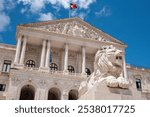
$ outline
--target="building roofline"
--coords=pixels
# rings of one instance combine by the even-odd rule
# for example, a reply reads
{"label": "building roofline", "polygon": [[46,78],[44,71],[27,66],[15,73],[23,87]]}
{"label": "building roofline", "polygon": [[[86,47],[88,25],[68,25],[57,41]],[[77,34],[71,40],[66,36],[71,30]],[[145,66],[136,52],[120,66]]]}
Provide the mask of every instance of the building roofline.
{"label": "building roofline", "polygon": [[16,45],[7,44],[1,43],[0,44],[0,49],[13,50],[15,51],[16,49]]}
{"label": "building roofline", "polygon": [[150,72],[150,68],[145,68],[141,66],[131,65],[132,64],[127,64],[127,69],[138,70],[148,72]]}
{"label": "building roofline", "polygon": [[97,28],[94,26],[85,21],[78,17],[73,17],[75,18],[69,18],[59,19],[53,20],[43,21],[30,23],[22,24],[21,24],[16,27],[31,27],[35,28],[33,27],[48,25],[52,23],[58,23],[63,20],[64,21],[76,20],[85,24],[85,25],[90,27],[98,33],[100,33],[105,36],[109,38],[117,43],[118,43],[125,46],[126,48],[127,46],[128,45],[123,42],[110,35],[98,28]]}

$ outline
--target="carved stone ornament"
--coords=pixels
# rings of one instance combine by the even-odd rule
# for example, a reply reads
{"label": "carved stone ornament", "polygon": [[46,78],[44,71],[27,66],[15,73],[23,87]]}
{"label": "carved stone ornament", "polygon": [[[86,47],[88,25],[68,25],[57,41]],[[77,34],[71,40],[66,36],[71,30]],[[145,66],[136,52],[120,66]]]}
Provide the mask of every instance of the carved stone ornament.
{"label": "carved stone ornament", "polygon": [[66,34],[68,35],[80,37],[92,39],[99,40],[103,39],[102,38],[102,36],[101,36],[96,32],[94,30],[90,29],[87,27],[83,25],[82,25],[77,21],[71,21],[73,22],[63,23],[53,24],[45,26],[41,26],[37,28],[43,30],[45,30],[50,31],[48,32],[53,32],[62,34]]}
{"label": "carved stone ornament", "polygon": [[44,86],[43,87],[47,85],[45,84],[47,84],[45,80],[40,80],[39,82],[40,86]]}
{"label": "carved stone ornament", "polygon": [[19,78],[15,77],[12,78],[13,84],[18,85],[21,81]]}
{"label": "carved stone ornament", "polygon": [[106,86],[115,88],[114,87],[118,88],[118,87],[122,88],[126,88],[125,89],[129,87],[129,83],[123,76],[123,52],[120,50],[111,45],[112,46],[105,46],[98,50],[95,56],[94,67],[94,71],[86,83],[81,83],[80,89],[78,90],[86,90],[84,89],[85,87],[89,88],[93,87],[95,84],[96,83],[106,82]]}

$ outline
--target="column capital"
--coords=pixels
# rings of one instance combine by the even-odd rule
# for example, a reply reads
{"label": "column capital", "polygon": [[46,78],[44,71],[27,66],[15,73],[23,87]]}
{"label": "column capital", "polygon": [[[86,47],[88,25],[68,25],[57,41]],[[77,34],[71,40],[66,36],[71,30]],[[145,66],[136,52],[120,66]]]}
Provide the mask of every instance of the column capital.
{"label": "column capital", "polygon": [[69,46],[69,43],[64,43],[64,46]]}
{"label": "column capital", "polygon": [[86,49],[86,46],[81,45],[83,46],[80,47]]}
{"label": "column capital", "polygon": [[46,46],[46,41],[48,40],[44,39],[42,41],[42,45]]}

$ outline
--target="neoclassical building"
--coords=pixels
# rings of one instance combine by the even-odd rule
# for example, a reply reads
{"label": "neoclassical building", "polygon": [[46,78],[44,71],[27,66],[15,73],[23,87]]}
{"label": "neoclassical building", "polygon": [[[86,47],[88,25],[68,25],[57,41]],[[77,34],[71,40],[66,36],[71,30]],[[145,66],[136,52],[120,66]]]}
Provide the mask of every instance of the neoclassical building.
{"label": "neoclassical building", "polygon": [[20,25],[17,26],[16,39],[17,43],[16,46],[4,44],[0,44],[0,99],[7,100],[66,100],[89,99],[150,99],[150,69],[139,68],[131,66],[126,64],[125,59],[125,49],[127,45],[111,36],[92,26],[79,18],[68,18],[70,19],[65,19],[42,22],[33,23]]}

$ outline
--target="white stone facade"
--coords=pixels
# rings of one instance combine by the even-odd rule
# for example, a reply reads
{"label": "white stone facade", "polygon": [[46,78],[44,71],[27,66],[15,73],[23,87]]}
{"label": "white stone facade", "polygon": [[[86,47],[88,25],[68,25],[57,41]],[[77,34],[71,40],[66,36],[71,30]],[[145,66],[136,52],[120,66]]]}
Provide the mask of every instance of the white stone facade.
{"label": "white stone facade", "polygon": [[[70,18],[72,19],[67,19],[43,22],[21,25],[17,26],[17,36],[16,34],[17,46],[2,44],[0,44],[0,99],[12,100],[27,99],[43,100],[52,99],[59,99],[63,100],[74,99],[139,99],[150,99],[150,69],[143,69],[130,66],[126,66],[125,59],[125,49],[127,45],[105,33],[99,30],[78,18]],[[102,67],[96,67],[95,64],[96,59],[95,56],[96,52],[103,51],[101,48],[109,50],[110,47],[115,47],[122,54],[113,54],[107,53],[110,58],[110,62],[108,59],[107,61],[109,65],[107,70]],[[118,81],[124,81],[124,78],[128,83],[127,87],[124,87],[116,85],[107,85],[103,82],[101,82],[101,78],[106,79],[110,76],[122,78],[122,79]],[[95,82],[93,84],[90,89],[88,83],[88,82]],[[111,67],[111,62],[118,68]],[[102,60],[98,59],[100,63],[98,66],[101,66]],[[94,80],[92,81],[92,77]]]}

